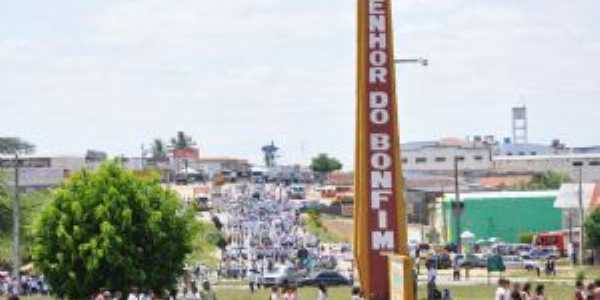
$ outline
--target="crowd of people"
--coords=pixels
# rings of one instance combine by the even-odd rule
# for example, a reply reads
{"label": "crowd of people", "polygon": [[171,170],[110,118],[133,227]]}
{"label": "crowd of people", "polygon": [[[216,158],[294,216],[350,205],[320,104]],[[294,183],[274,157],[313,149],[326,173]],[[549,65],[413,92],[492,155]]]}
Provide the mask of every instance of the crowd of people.
{"label": "crowd of people", "polygon": [[593,282],[589,282],[586,287],[583,281],[576,281],[576,291],[574,297],[575,300],[600,300],[600,280],[596,280]]}
{"label": "crowd of people", "polygon": [[545,289],[544,284],[539,284],[534,287],[530,283],[526,283],[522,285],[516,282],[511,284],[510,280],[504,278],[500,278],[498,282],[498,287],[495,293],[495,300],[546,300]]}
{"label": "crowd of people", "polygon": [[[539,284],[534,287],[531,283],[527,283],[521,284],[517,282],[511,284],[510,280],[502,278],[504,279],[499,279],[498,287],[495,293],[495,300],[544,300],[548,299],[545,293],[545,289],[543,284]],[[577,280],[575,290],[572,300],[600,300],[600,279],[585,285],[583,281]]]}
{"label": "crowd of people", "polygon": [[33,276],[25,275],[21,276],[19,284],[16,282],[17,280],[8,276],[0,278],[0,296],[5,295],[9,295],[16,294],[19,290],[21,295],[31,296],[40,295],[48,295],[49,291],[49,288],[43,277],[44,276]]}

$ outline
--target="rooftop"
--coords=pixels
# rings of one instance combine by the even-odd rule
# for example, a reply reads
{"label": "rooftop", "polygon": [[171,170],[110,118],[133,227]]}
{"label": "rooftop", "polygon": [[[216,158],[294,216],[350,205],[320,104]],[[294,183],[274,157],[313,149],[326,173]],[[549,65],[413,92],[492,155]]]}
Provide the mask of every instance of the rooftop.
{"label": "rooftop", "polygon": [[585,154],[577,153],[570,153],[566,154],[562,154],[542,155],[513,155],[497,156],[493,157],[493,160],[537,160],[560,159],[600,159],[600,153],[583,153]]}
{"label": "rooftop", "polygon": [[[499,198],[536,198],[557,197],[559,191],[553,190],[551,191],[504,191],[465,193],[461,194],[460,197],[461,200],[477,200]],[[455,195],[452,193],[446,193],[444,196],[445,201],[450,201],[455,199]]]}

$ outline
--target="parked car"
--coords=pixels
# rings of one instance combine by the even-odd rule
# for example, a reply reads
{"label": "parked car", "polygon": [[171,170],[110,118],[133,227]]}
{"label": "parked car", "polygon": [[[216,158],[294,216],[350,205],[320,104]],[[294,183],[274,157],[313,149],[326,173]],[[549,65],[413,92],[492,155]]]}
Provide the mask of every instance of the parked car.
{"label": "parked car", "polygon": [[540,264],[535,259],[528,255],[523,255],[525,256],[521,256],[522,260],[523,260],[525,269],[528,270],[534,270],[538,268],[540,268]]}
{"label": "parked car", "polygon": [[246,277],[249,282],[253,282],[257,284],[262,284],[262,282],[261,273],[256,269],[248,269],[246,273]]}
{"label": "parked car", "polygon": [[339,273],[334,271],[324,271],[322,272],[316,273],[309,277],[300,281],[300,285],[305,286],[315,286],[321,284],[328,286],[346,285],[350,285],[352,283],[348,279]]}
{"label": "parked car", "polygon": [[544,259],[551,258],[556,259],[560,258],[560,253],[556,248],[552,247],[542,247],[540,248],[536,248],[530,251],[528,255],[529,256],[533,259]]}
{"label": "parked car", "polygon": [[518,256],[510,255],[508,256],[503,256],[503,260],[504,264],[507,269],[524,269],[531,270],[537,268],[539,265],[535,260],[531,259],[524,259]]}
{"label": "parked car", "polygon": [[452,261],[448,253],[437,253],[428,258],[427,263],[430,264],[434,264],[436,267],[436,269],[448,269],[452,267]]}
{"label": "parked car", "polygon": [[465,256],[463,255],[458,255],[454,258],[457,260],[458,264],[461,267],[478,268],[483,268],[487,267],[487,259],[483,259],[478,257],[478,256],[471,254],[469,254]]}
{"label": "parked car", "polygon": [[522,257],[523,256],[529,254],[530,251],[531,253],[532,247],[532,246],[528,244],[518,244],[514,245],[514,255],[518,255]]}
{"label": "parked car", "polygon": [[300,278],[299,274],[291,267],[287,266],[278,266],[271,272],[264,274],[261,283],[266,287],[278,285],[281,285],[286,282],[292,284],[298,282]]}
{"label": "parked car", "polygon": [[288,191],[288,197],[291,199],[304,199],[305,197],[306,192],[305,191],[305,187],[301,185],[291,185]]}

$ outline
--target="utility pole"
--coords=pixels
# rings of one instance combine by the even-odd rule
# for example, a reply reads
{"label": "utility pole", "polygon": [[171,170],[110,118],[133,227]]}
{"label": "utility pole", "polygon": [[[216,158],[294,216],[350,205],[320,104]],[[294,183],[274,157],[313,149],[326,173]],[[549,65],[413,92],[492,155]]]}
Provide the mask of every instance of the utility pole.
{"label": "utility pole", "polygon": [[571,208],[567,209],[568,215],[568,231],[570,250],[571,252],[568,254],[570,255],[569,259],[571,260],[573,265],[577,264],[577,262],[574,254],[576,250],[575,248],[575,244],[573,240],[573,219],[572,221],[573,216],[573,212]]}
{"label": "utility pole", "polygon": [[145,150],[143,142],[141,145],[141,170],[144,170],[144,164]]}
{"label": "utility pole", "polygon": [[580,240],[579,245],[579,260],[580,266],[584,264],[584,219],[583,196],[583,177],[582,179],[583,173],[583,163],[580,163],[579,166],[579,200],[578,198],[580,224],[579,239]]}
{"label": "utility pole", "polygon": [[15,151],[14,156],[15,160],[14,171],[14,190],[13,213],[13,270],[12,274],[15,281],[16,281],[15,286],[18,295],[20,292],[20,266],[21,262],[20,251],[20,199],[19,176],[20,172],[19,165],[19,158],[18,151]]}
{"label": "utility pole", "polygon": [[19,154],[25,154],[34,152],[35,146],[19,138],[9,137],[0,137],[0,154],[14,155],[14,190],[13,213],[13,267],[12,274],[15,281],[14,289],[18,295],[20,292],[20,273],[19,275],[21,265],[20,248],[20,182],[20,175]]}
{"label": "utility pole", "polygon": [[464,205],[460,200],[460,194],[459,181],[458,163],[460,159],[457,155],[454,159],[454,170],[455,192],[455,199],[452,205],[456,219],[457,254],[462,252],[461,228],[461,217]]}

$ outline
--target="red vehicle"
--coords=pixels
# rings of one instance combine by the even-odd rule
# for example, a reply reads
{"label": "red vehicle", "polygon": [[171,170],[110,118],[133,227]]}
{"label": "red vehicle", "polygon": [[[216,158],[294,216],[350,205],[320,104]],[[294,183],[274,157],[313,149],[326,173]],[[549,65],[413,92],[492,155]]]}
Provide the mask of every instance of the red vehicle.
{"label": "red vehicle", "polygon": [[555,247],[563,257],[567,255],[567,244],[568,234],[566,235],[562,232],[553,232],[543,233],[536,235],[534,240],[535,246],[542,247]]}

